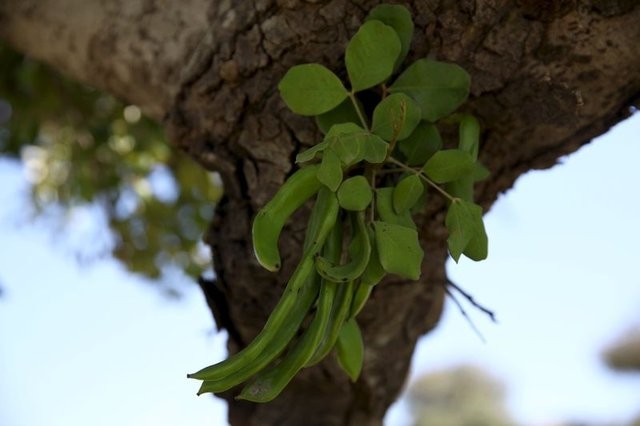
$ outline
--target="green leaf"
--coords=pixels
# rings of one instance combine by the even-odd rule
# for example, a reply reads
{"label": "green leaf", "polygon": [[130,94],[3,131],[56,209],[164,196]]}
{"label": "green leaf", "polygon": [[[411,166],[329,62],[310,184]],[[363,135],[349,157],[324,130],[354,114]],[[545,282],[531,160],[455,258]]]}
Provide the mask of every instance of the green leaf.
{"label": "green leaf", "polygon": [[377,20],[373,20],[364,23],[350,41],[346,49],[345,59],[348,75],[354,92],[364,90],[383,82],[390,77],[394,69],[394,64],[400,53],[401,47],[399,38],[395,31],[390,27]]}
{"label": "green leaf", "polygon": [[363,140],[364,146],[364,160],[370,163],[375,164],[381,163],[385,161],[387,155],[387,151],[389,146],[386,142],[376,135],[371,134]]}
{"label": "green leaf", "polygon": [[395,188],[393,194],[393,204],[395,211],[399,214],[403,213],[411,209],[416,203],[424,191],[424,186],[419,176],[415,174],[413,174],[406,177],[399,182]]}
{"label": "green leaf", "polygon": [[373,113],[372,128],[372,132],[378,135],[382,138],[388,141],[405,139],[412,133],[420,121],[421,113],[420,108],[416,102],[406,95],[402,93],[397,93],[389,96],[382,100],[376,107]]}
{"label": "green leaf", "polygon": [[333,125],[345,123],[349,123],[360,124],[360,120],[351,99],[347,98],[335,108],[323,114],[316,116],[316,122],[318,126],[323,133],[327,134]]}
{"label": "green leaf", "polygon": [[430,179],[437,183],[444,183],[456,180],[470,174],[473,170],[474,166],[474,162],[469,154],[458,149],[450,149],[436,152],[425,164],[422,170]]}
{"label": "green leaf", "polygon": [[357,125],[352,123],[344,123],[332,126],[325,139],[329,141],[330,147],[338,156],[345,166],[349,166],[361,161],[364,156],[364,151],[363,146],[359,141],[359,137],[364,137],[368,132]]}
{"label": "green leaf", "polygon": [[475,231],[477,231],[471,239],[468,244],[466,248],[464,249],[463,254],[472,260],[476,261],[480,261],[486,259],[488,255],[488,239],[485,228],[482,222],[482,228]]}
{"label": "green leaf", "polygon": [[416,229],[416,226],[411,215],[408,211],[398,214],[393,207],[393,199],[394,187],[383,187],[376,189],[376,199],[375,206],[378,216],[382,221],[414,229]]}
{"label": "green leaf", "polygon": [[446,183],[446,190],[450,195],[472,202],[474,197],[474,183],[486,179],[490,174],[489,170],[477,161],[473,166],[472,170],[469,175],[466,175],[456,180]]}
{"label": "green leaf", "polygon": [[329,145],[328,141],[323,141],[304,151],[300,153],[296,156],[296,163],[300,163],[310,161],[316,158],[318,154],[322,153],[327,147]]}
{"label": "green leaf", "polygon": [[480,127],[477,119],[473,116],[469,114],[464,114],[460,122],[459,129],[459,149],[469,153],[474,161],[478,158],[479,147]]}
{"label": "green leaf", "polygon": [[470,78],[467,72],[457,65],[425,59],[420,59],[407,68],[397,79],[389,89],[393,93],[402,92],[413,98],[419,105],[422,111],[422,118],[431,122],[435,122],[439,119],[448,115],[457,109],[467,98],[470,86]]}
{"label": "green leaf", "polygon": [[337,192],[338,201],[341,207],[346,210],[355,211],[361,211],[366,209],[373,199],[372,190],[368,181],[364,176],[359,175],[346,179],[340,186]]}
{"label": "green leaf", "polygon": [[[449,251],[453,259],[458,262],[460,256],[466,249],[473,238],[478,235],[480,239],[483,234],[486,236],[482,219],[482,208],[474,203],[460,199],[455,199],[450,205],[445,221],[445,225],[449,233],[448,242]],[[479,248],[474,247],[474,254],[479,254]]]}
{"label": "green leaf", "polygon": [[336,348],[339,365],[347,374],[354,383],[357,380],[362,369],[364,357],[364,346],[361,331],[356,321],[352,318],[344,323],[339,333],[336,343]]}
{"label": "green leaf", "polygon": [[381,4],[371,10],[366,20],[377,20],[393,28],[398,35],[401,45],[401,49],[400,54],[395,64],[396,70],[409,51],[413,35],[414,27],[410,12],[406,7],[399,5]]}
{"label": "green leaf", "polygon": [[474,182],[481,181],[487,179],[490,175],[490,171],[487,167],[482,164],[478,162],[476,162],[474,166],[474,168],[472,172],[472,178]]}
{"label": "green leaf", "polygon": [[421,266],[424,255],[423,251],[419,244],[417,231],[403,226],[380,221],[376,221],[374,224],[376,244],[378,250],[380,262],[385,271],[413,280],[419,280],[421,273]]}
{"label": "green leaf", "polygon": [[339,187],[343,177],[343,173],[339,157],[332,149],[326,149],[323,154],[323,158],[317,173],[317,177],[319,181],[328,187],[331,191],[335,192]]}
{"label": "green leaf", "polygon": [[442,148],[443,142],[436,126],[432,124],[422,121],[418,125],[409,137],[399,142],[398,146],[400,151],[405,155],[407,165],[411,166],[422,165],[436,152]]}
{"label": "green leaf", "polygon": [[379,137],[363,129],[357,125],[352,123],[344,123],[332,126],[325,138],[330,143],[329,147],[337,153],[343,164],[347,167],[363,160],[373,163],[380,163],[385,160],[387,151],[388,144]]}
{"label": "green leaf", "polygon": [[363,273],[360,278],[361,285],[373,286],[379,283],[384,277],[385,273],[384,269],[380,263],[379,256],[377,248],[375,241],[375,234],[373,230],[369,228],[370,241],[372,246],[369,262]]}
{"label": "green leaf", "polygon": [[450,195],[454,197],[460,198],[467,201],[473,202],[474,182],[472,176],[469,175],[447,183],[445,189]]}
{"label": "green leaf", "polygon": [[333,124],[325,136],[325,140],[327,140],[340,135],[347,134],[351,134],[361,132],[366,132],[359,124],[350,122],[343,123]]}
{"label": "green leaf", "polygon": [[297,114],[309,116],[322,114],[338,106],[348,96],[348,92],[338,77],[327,68],[319,64],[302,64],[290,68],[280,82],[278,88],[283,99],[289,108]]}

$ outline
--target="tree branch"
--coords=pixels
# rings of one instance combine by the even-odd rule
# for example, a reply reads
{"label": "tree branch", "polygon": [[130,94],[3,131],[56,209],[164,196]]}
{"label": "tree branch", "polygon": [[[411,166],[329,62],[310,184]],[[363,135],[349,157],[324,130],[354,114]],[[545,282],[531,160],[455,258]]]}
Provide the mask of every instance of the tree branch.
{"label": "tree branch", "polygon": [[166,2],[158,0],[120,0],[104,2],[97,0],[3,0],[0,4],[0,35],[16,49],[34,58],[44,62],[78,80],[111,93],[142,108],[147,115],[159,120],[165,115],[173,103],[173,99],[182,84],[182,70],[192,54],[196,46],[208,31],[208,12],[211,2],[206,0],[189,0],[178,2]]}

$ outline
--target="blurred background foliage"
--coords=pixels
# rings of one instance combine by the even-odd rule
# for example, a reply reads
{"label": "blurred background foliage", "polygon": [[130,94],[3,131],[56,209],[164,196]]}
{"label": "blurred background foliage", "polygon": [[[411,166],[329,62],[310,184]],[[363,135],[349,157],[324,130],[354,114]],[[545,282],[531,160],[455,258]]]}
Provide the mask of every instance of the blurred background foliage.
{"label": "blurred background foliage", "polygon": [[603,357],[608,367],[616,371],[623,372],[635,372],[640,373],[640,323],[627,331],[605,350]]}
{"label": "blurred background foliage", "polygon": [[506,407],[504,384],[481,368],[467,364],[426,374],[412,383],[408,391],[408,401],[414,420],[414,426],[429,426],[433,425],[452,426],[500,426],[515,425],[515,421],[511,417]]}
{"label": "blurred background foliage", "polygon": [[[606,348],[602,355],[603,360],[610,369],[618,373],[627,374],[640,374],[640,324],[636,323],[615,339],[613,343]],[[640,408],[634,420],[630,424],[630,426],[640,426]]]}
{"label": "blurred background foliage", "polygon": [[0,44],[0,155],[20,161],[31,188],[32,216],[38,217],[53,209],[59,211],[59,232],[73,233],[74,210],[86,205],[97,206],[103,211],[111,233],[110,241],[103,252],[110,253],[131,271],[161,282],[171,268],[195,277],[210,267],[210,255],[201,241],[201,237],[212,218],[214,206],[223,192],[218,175],[207,172],[188,157],[168,144],[160,126],[142,115],[138,106],[124,104],[106,94],[68,79],[42,64],[29,59]]}
{"label": "blurred background foliage", "polygon": [[[414,380],[410,385],[407,392],[407,399],[413,418],[412,426],[510,426],[518,424],[508,411],[506,398],[508,394],[503,381],[484,369],[473,365],[459,365],[428,373]],[[603,360],[613,371],[640,374],[640,335],[633,329],[621,337],[604,352]],[[559,420],[548,426],[640,426],[640,412],[634,419],[622,423],[618,420],[602,423],[583,419],[573,420]]]}

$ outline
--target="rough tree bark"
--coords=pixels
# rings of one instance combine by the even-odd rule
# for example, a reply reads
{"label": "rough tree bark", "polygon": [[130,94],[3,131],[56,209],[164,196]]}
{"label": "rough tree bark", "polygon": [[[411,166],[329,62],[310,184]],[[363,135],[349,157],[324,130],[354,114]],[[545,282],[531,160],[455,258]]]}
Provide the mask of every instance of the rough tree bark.
{"label": "rough tree bark", "polygon": [[[217,282],[202,285],[219,325],[229,330],[231,352],[246,344],[260,329],[296,259],[303,226],[293,222],[283,240],[284,269],[277,277],[264,271],[254,261],[249,237],[251,218],[290,173],[295,153],[319,140],[311,120],[293,116],[278,98],[276,84],[289,66],[304,62],[320,62],[344,74],[341,53],[367,11],[379,1],[315,0],[190,0],[176,3],[167,0],[4,0],[0,5],[0,35],[18,49],[88,83],[136,104],[166,125],[171,141],[192,155],[203,166],[222,173],[226,194],[205,239],[213,248]],[[625,117],[640,98],[640,8],[634,0],[509,1],[505,0],[419,0],[403,2],[412,10],[417,25],[411,57],[428,56],[462,65],[472,76],[471,102],[465,107],[483,121],[482,161],[493,171],[492,177],[477,188],[480,203],[486,208],[526,170],[551,167],[560,156],[571,153]],[[421,283],[390,281],[378,286],[361,317],[366,343],[365,367],[360,381],[350,385],[331,360],[303,372],[279,399],[265,406],[239,403],[227,395],[232,425],[380,425],[383,414],[402,387],[416,339],[436,325],[442,308],[446,235],[442,226],[444,202],[436,203],[420,218],[426,255]]]}

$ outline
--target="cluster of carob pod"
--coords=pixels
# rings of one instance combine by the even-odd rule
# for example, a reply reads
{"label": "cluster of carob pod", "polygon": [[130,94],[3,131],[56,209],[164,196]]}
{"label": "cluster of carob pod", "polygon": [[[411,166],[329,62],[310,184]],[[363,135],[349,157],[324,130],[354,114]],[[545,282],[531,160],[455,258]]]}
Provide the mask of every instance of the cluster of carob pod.
{"label": "cluster of carob pod", "polygon": [[[413,24],[408,9],[398,5],[380,5],[371,11],[365,22],[347,45],[345,61],[352,90],[347,90],[337,76],[320,64],[305,64],[290,68],[278,87],[285,102],[294,113],[314,117],[325,135],[324,140],[296,157],[301,168],[289,177],[271,200],[255,217],[252,230],[254,250],[258,262],[269,271],[277,271],[282,266],[277,242],[289,216],[315,196],[306,232],[301,258],[263,329],[249,345],[227,359],[187,376],[203,381],[199,393],[222,392],[246,382],[238,398],[258,402],[266,402],[276,398],[300,370],[318,363],[335,348],[339,364],[354,382],[359,377],[364,357],[363,341],[356,319],[374,287],[388,272],[412,280],[419,280],[423,255],[412,213],[424,208],[428,187],[432,188],[448,199],[449,206],[445,224],[449,232],[448,244],[451,255],[457,261],[462,254],[476,261],[487,256],[487,239],[482,220],[482,209],[473,202],[473,183],[488,176],[487,170],[477,161],[480,131],[478,121],[469,114],[451,114],[465,101],[469,91],[469,74],[456,65],[422,59],[415,62],[399,75],[391,85],[386,84],[407,55],[413,32]],[[435,122],[459,126],[459,139],[457,148],[445,149]],[[366,90],[381,99],[369,119],[356,93]]]}

